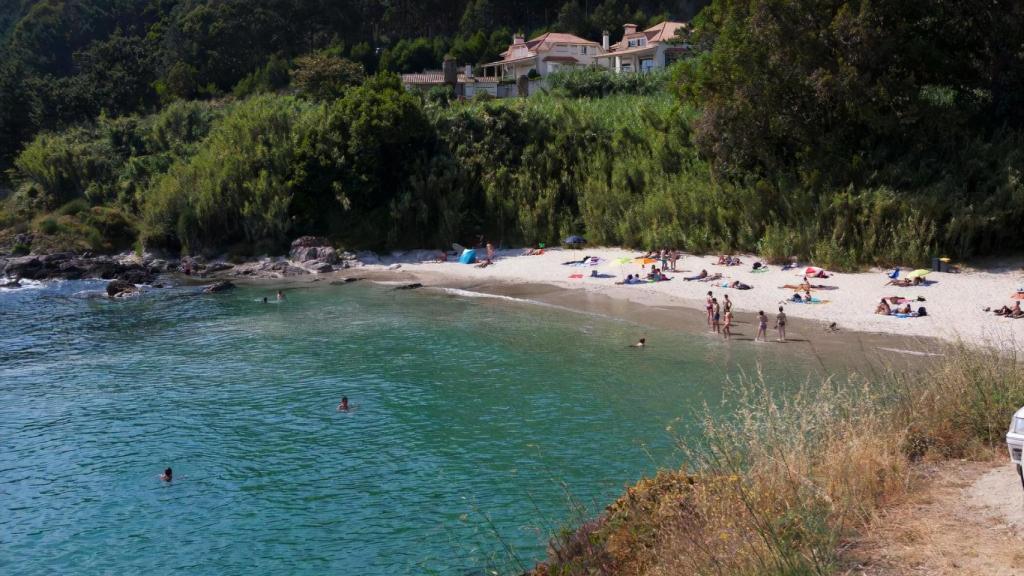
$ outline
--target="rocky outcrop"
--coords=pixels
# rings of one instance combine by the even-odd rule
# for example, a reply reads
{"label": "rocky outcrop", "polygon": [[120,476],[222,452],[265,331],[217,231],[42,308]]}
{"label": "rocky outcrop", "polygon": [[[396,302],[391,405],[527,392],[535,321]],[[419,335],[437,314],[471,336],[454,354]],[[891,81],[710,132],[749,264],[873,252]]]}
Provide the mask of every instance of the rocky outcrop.
{"label": "rocky outcrop", "polygon": [[339,263],[341,268],[348,268],[347,264],[340,258],[338,253],[326,238],[311,236],[304,236],[297,239],[292,243],[288,258],[296,266],[313,273],[319,274],[332,272]]}
{"label": "rocky outcrop", "polygon": [[315,262],[321,262],[329,264],[335,264],[340,261],[337,252],[326,238],[311,236],[304,236],[295,240],[291,245],[291,249],[289,253],[289,260],[300,263]]}
{"label": "rocky outcrop", "polygon": [[31,255],[0,260],[0,275],[10,278],[23,278],[33,280],[62,279],[73,280],[88,278],[97,278],[106,280],[119,279],[135,284],[147,284],[153,282],[157,274],[164,271],[153,267],[144,259],[132,255],[110,256],[81,256],[70,253],[56,253],[44,255]]}
{"label": "rocky outcrop", "polygon": [[281,278],[308,275],[310,271],[294,265],[290,262],[281,258],[265,258],[258,261],[245,263],[234,267],[229,274],[234,277],[271,278]]}
{"label": "rocky outcrop", "polygon": [[215,283],[211,285],[205,287],[203,290],[204,293],[217,293],[227,291],[235,288],[235,285],[231,282],[227,280],[223,280]]}
{"label": "rocky outcrop", "polygon": [[124,280],[116,279],[107,284],[106,291],[108,296],[112,298],[129,296],[137,294],[139,291],[135,284]]}

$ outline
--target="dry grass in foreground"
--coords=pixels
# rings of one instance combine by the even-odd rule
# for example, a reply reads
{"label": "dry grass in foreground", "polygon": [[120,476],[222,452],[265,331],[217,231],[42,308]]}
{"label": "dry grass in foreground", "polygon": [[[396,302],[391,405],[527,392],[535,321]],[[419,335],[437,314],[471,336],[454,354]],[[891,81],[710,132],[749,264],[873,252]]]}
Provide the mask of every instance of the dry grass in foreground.
{"label": "dry grass in foreground", "polygon": [[876,513],[903,501],[921,486],[916,471],[921,465],[956,458],[985,458],[1002,440],[1011,414],[1024,403],[1024,370],[1016,357],[962,347],[953,347],[935,365],[912,374],[891,374],[880,381],[825,382],[779,399],[760,381],[738,384],[727,403],[729,419],[706,418],[701,442],[682,445],[688,461],[681,471],[668,471],[640,482],[607,509],[601,517],[551,541],[548,561],[533,569],[536,576],[589,574],[642,575],[738,574],[829,574],[839,569],[841,550],[870,524]]}

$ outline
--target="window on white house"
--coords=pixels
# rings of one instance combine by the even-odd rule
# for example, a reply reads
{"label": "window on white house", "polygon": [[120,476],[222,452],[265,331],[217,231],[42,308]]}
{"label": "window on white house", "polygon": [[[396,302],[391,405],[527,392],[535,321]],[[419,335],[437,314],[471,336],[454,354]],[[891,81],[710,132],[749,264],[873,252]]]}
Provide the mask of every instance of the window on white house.
{"label": "window on white house", "polygon": [[635,47],[644,46],[646,43],[646,38],[637,38],[628,40],[628,47],[632,48]]}
{"label": "window on white house", "polygon": [[580,54],[583,55],[587,55],[588,51],[587,52],[588,47],[586,46],[580,46]]}
{"label": "window on white house", "polygon": [[643,59],[640,63],[640,68],[642,72],[649,72],[655,68],[655,64],[653,59]]}

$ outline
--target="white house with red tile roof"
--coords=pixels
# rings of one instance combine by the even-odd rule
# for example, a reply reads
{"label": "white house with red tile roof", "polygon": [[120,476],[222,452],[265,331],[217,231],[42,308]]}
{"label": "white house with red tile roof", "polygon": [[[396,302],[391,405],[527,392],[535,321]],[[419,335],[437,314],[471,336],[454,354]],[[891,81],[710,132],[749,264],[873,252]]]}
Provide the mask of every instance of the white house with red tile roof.
{"label": "white house with red tile roof", "polygon": [[602,51],[601,44],[571,34],[550,32],[528,41],[521,34],[516,34],[508,49],[501,54],[502,60],[483,65],[484,78],[496,78],[500,80],[515,80],[522,76],[528,76],[532,70],[542,77],[554,72],[565,69],[591,66]]}
{"label": "white house with red tile roof", "polygon": [[596,63],[617,72],[645,72],[666,67],[686,54],[690,48],[687,44],[678,43],[676,39],[678,32],[688,30],[688,23],[666,21],[650,27],[642,31],[637,30],[638,26],[634,24],[624,24],[624,38],[613,46],[607,46],[608,38],[606,33],[604,40],[605,47],[595,59]]}

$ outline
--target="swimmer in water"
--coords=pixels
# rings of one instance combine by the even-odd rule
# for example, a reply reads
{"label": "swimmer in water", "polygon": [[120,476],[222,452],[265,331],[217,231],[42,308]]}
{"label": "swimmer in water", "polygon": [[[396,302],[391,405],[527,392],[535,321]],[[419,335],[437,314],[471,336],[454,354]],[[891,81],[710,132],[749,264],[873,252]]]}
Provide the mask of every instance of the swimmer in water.
{"label": "swimmer in water", "polygon": [[276,299],[279,301],[283,301],[285,298],[285,296],[283,292],[279,290],[278,292],[277,290]]}
{"label": "swimmer in water", "polygon": [[159,478],[165,482],[171,482],[173,474],[172,468],[168,467]]}
{"label": "swimmer in water", "polygon": [[267,297],[263,297],[262,301],[264,304],[268,303],[268,299]]}
{"label": "swimmer in water", "polygon": [[644,338],[640,338],[638,342],[630,346],[636,348],[641,348],[645,347],[646,343],[646,339]]}
{"label": "swimmer in water", "polygon": [[337,408],[338,411],[348,412],[350,408],[349,409],[349,404],[347,396],[343,396],[340,403]]}

